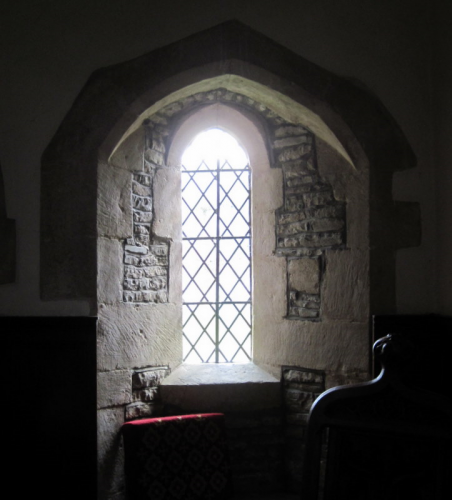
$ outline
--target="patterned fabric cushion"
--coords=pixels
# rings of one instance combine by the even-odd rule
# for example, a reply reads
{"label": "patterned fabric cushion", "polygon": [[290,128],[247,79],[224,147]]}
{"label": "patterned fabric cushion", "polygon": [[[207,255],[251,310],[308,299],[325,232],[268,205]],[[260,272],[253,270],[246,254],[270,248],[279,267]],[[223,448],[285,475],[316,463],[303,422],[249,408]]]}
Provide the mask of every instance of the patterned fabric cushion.
{"label": "patterned fabric cushion", "polygon": [[136,420],[125,423],[122,428],[125,454],[125,470],[127,494],[129,500],[142,500],[148,498],[154,500],[221,500],[231,497],[232,486],[224,420],[224,414],[200,414]]}

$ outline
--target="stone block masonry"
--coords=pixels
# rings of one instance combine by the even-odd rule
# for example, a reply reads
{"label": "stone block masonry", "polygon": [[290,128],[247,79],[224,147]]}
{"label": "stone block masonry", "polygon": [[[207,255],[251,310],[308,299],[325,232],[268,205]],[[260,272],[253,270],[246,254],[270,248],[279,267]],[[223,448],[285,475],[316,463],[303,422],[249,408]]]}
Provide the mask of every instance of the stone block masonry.
{"label": "stone block masonry", "polygon": [[320,296],[320,282],[323,265],[323,261],[322,257],[305,257],[297,258],[287,259],[287,275],[288,297],[288,317],[298,319],[318,319],[320,314],[320,307],[321,303]]}
{"label": "stone block masonry", "polygon": [[157,366],[155,367],[149,367],[134,371],[132,374],[131,386],[132,384],[132,402],[125,406],[125,421],[136,419],[154,417],[162,414],[162,405],[159,392],[159,386],[161,381],[170,374],[170,368],[166,366]]}
{"label": "stone block masonry", "polygon": [[302,127],[286,125],[273,128],[273,149],[277,167],[283,170],[283,206],[277,211],[275,227],[276,235],[276,255],[287,258],[287,319],[320,320],[321,314],[321,281],[324,269],[323,253],[329,249],[340,249],[345,247],[345,203],[335,200],[332,186],[321,177],[318,169],[314,135]]}
{"label": "stone block masonry", "polygon": [[[123,301],[131,303],[163,303],[168,302],[169,241],[156,241],[156,237],[152,233],[153,209],[153,182],[156,169],[161,166],[153,162],[156,158],[153,152],[160,154],[164,147],[163,142],[154,140],[152,133],[148,133],[146,140],[146,145],[144,153],[144,172],[133,172],[131,197],[133,224],[133,236],[127,239],[124,245],[124,267],[123,290]],[[150,149],[146,146],[150,145]]]}
{"label": "stone block masonry", "polygon": [[291,492],[298,493],[300,490],[300,481],[303,467],[304,447],[306,430],[309,412],[314,401],[325,389],[325,373],[319,371],[290,366],[282,366],[282,373],[283,407],[284,411],[285,429],[284,433],[285,441],[285,448],[284,452],[286,476],[288,480],[287,485]]}
{"label": "stone block masonry", "polygon": [[152,232],[154,191],[154,178],[157,171],[165,168],[166,156],[172,137],[172,133],[180,120],[201,106],[216,103],[228,105],[255,115],[268,132],[268,152],[272,168],[281,168],[283,173],[283,205],[275,212],[275,255],[287,259],[287,318],[308,321],[321,321],[321,283],[324,270],[324,254],[328,249],[344,249],[346,240],[345,203],[335,199],[332,185],[319,174],[314,134],[301,125],[288,122],[261,103],[252,98],[221,88],[185,97],[164,107],[144,121],[145,135],[145,146],[143,154],[143,170],[133,174],[131,198],[133,217],[133,234],[124,244],[123,302],[163,303],[168,301],[168,284],[170,241],[157,240]]}

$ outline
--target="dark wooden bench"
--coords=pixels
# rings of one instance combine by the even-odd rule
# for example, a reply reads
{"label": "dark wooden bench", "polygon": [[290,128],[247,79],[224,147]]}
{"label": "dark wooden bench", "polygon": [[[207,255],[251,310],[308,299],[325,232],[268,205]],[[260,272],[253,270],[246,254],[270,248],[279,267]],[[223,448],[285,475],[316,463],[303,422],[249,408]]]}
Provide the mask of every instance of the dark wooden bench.
{"label": "dark wooden bench", "polygon": [[380,375],[370,382],[334,388],[323,393],[314,403],[309,417],[302,484],[302,500],[407,500],[444,500],[452,498],[451,478],[452,412],[451,398],[409,386],[402,381],[397,368],[398,359],[402,359],[406,354],[402,339],[389,335],[376,341],[374,345],[374,353],[382,367]]}

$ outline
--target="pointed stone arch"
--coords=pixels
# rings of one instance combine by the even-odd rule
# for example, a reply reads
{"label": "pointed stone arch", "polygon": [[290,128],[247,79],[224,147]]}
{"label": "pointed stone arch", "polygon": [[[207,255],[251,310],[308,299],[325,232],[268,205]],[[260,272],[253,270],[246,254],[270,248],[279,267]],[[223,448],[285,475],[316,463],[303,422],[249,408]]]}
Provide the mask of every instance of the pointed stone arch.
{"label": "pointed stone arch", "polygon": [[379,100],[369,91],[306,60],[238,22],[231,21],[124,63],[98,70],[91,76],[44,153],[42,158],[41,233],[41,294],[44,299],[72,298],[96,301],[96,236],[97,160],[110,154],[130,127],[148,110],[174,92],[212,78],[243,80],[244,89],[254,90],[246,83],[251,81],[299,104],[324,123],[353,163],[368,160],[370,172],[370,304],[372,313],[393,312],[395,305],[395,252],[397,245],[396,209],[391,196],[392,173],[415,165],[415,157],[402,132]]}

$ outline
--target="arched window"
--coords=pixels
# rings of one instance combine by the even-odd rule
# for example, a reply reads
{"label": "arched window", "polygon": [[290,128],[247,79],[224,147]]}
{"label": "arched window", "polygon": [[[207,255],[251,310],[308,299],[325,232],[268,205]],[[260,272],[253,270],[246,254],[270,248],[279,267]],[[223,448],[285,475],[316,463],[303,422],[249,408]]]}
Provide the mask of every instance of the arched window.
{"label": "arched window", "polygon": [[182,157],[181,179],[182,205],[182,290],[183,312],[183,360],[191,363],[247,362],[251,360],[251,322],[252,314],[251,291],[251,210],[250,206],[251,174],[248,157],[245,151],[231,135],[220,129],[213,128],[199,134],[187,148]]}

